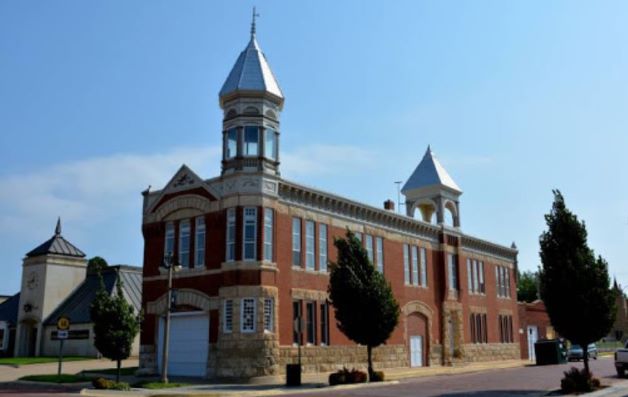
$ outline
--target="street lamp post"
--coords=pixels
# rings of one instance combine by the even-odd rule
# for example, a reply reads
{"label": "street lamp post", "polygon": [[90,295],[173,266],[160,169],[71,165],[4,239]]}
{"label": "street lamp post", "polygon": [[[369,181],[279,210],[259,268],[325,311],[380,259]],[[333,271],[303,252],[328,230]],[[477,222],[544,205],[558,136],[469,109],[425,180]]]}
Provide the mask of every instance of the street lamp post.
{"label": "street lamp post", "polygon": [[169,348],[170,319],[172,304],[172,284],[173,272],[179,269],[181,267],[174,262],[172,252],[168,252],[163,260],[162,266],[168,270],[168,277],[166,317],[165,316],[164,331],[163,349],[162,358],[162,369],[161,380],[164,384],[168,384],[168,375],[167,377],[168,370]]}

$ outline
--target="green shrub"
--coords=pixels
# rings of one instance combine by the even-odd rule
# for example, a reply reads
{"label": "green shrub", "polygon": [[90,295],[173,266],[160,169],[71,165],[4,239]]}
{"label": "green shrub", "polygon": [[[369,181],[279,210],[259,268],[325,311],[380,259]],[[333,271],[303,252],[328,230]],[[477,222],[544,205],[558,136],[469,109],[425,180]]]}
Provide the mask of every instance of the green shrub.
{"label": "green shrub", "polygon": [[342,369],[334,373],[330,374],[329,379],[329,384],[333,386],[333,385],[346,384],[359,383],[363,383],[367,381],[367,375],[365,372],[354,369],[349,370],[345,367]]}
{"label": "green shrub", "polygon": [[370,378],[370,382],[381,382],[385,380],[385,376],[383,371],[374,371],[372,378],[371,380]]}
{"label": "green shrub", "polygon": [[115,382],[111,380],[104,378],[100,377],[92,380],[92,384],[96,389],[105,390],[117,390],[126,391],[130,390],[129,384],[124,382]]}
{"label": "green shrub", "polygon": [[599,379],[593,377],[592,374],[574,367],[573,367],[568,371],[564,372],[564,377],[561,381],[561,390],[564,394],[568,394],[580,392],[590,392],[600,387],[600,383]]}

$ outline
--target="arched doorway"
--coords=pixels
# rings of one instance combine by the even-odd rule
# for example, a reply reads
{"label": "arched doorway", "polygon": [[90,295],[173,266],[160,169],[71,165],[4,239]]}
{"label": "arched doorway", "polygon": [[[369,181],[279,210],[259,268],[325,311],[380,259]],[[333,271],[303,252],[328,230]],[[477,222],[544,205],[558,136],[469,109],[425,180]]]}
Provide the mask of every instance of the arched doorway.
{"label": "arched doorway", "polygon": [[425,315],[418,312],[415,312],[408,315],[406,320],[407,328],[407,332],[408,348],[411,367],[420,367],[429,365],[428,359],[429,343],[428,320]]}

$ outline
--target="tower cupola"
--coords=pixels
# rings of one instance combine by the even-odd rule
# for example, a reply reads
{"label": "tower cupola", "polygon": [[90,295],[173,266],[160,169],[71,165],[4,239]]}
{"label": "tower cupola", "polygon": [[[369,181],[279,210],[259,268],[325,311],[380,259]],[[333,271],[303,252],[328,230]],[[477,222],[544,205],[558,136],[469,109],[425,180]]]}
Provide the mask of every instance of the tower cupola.
{"label": "tower cupola", "polygon": [[440,163],[428,145],[427,150],[419,164],[403,187],[401,191],[406,197],[406,211],[408,216],[413,217],[415,210],[419,209],[423,221],[427,222],[431,222],[432,216],[436,213],[436,223],[441,224],[445,224],[445,211],[450,211],[452,218],[454,227],[460,227],[460,217],[459,198],[462,194],[462,190],[458,186]]}
{"label": "tower cupola", "polygon": [[279,118],[284,102],[283,94],[257,41],[256,34],[256,15],[254,7],[251,28],[250,40],[246,47],[240,54],[219,93],[220,105],[223,111],[223,146],[222,175],[238,172],[263,172],[279,175]]}

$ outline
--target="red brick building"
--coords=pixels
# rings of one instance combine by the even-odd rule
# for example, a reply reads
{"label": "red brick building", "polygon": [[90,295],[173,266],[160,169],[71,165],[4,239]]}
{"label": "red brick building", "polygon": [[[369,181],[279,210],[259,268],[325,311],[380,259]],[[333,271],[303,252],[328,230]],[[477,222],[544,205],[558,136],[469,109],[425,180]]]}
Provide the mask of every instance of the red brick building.
{"label": "red brick building", "polygon": [[518,302],[518,313],[521,331],[519,337],[521,348],[521,358],[535,361],[534,343],[540,339],[552,339],[556,337],[554,329],[552,326],[544,304],[540,299],[530,303],[522,302]]}
{"label": "red brick building", "polygon": [[[141,339],[141,369],[145,372],[159,372],[168,275],[160,266],[166,253],[172,252],[184,269],[174,274],[175,310],[171,322],[170,374],[215,377],[252,377],[284,373],[285,364],[297,361],[297,345],[302,345],[304,372],[327,371],[344,366],[364,367],[367,349],[355,345],[337,329],[327,293],[329,261],[337,259],[333,239],[344,235],[347,227],[359,235],[372,261],[390,282],[402,309],[400,321],[387,344],[373,350],[377,368],[447,364],[451,362],[518,358],[521,352],[513,330],[519,330],[514,271],[517,251],[465,234],[460,227],[460,189],[429,149],[403,189],[408,214],[402,216],[389,209],[377,208],[287,180],[280,177],[280,115],[285,99],[256,40],[253,25],[250,42],[238,58],[219,95],[224,115],[222,173],[216,177],[204,180],[184,165],[160,191],[145,192],[143,208],[144,262],[143,306],[145,314]],[[296,319],[300,319],[304,329],[299,334]]]}

